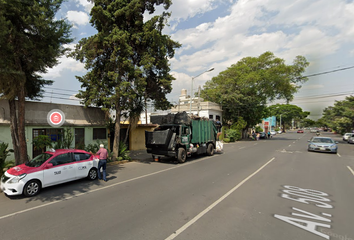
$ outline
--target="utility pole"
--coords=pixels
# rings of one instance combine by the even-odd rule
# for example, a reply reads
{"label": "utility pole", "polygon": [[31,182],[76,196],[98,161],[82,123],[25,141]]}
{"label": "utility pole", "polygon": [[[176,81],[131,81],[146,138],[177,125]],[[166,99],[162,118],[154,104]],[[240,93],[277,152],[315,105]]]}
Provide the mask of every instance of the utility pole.
{"label": "utility pole", "polygon": [[199,116],[200,102],[200,96],[201,88],[199,85],[198,90],[198,99],[197,112],[197,116]]}

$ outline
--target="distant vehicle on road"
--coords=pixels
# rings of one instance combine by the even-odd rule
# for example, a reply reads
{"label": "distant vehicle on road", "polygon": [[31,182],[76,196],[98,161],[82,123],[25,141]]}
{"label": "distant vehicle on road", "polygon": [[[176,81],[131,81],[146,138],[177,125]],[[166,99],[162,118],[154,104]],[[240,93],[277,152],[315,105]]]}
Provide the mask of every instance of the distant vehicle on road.
{"label": "distant vehicle on road", "polygon": [[277,135],[275,134],[277,133],[273,130],[274,131],[270,131],[271,136]]}
{"label": "distant vehicle on road", "polygon": [[277,131],[278,134],[281,134],[282,132],[282,130]]}
{"label": "distant vehicle on road", "polygon": [[297,130],[297,133],[303,133],[305,132],[301,129]]}
{"label": "distant vehicle on road", "polygon": [[315,133],[319,130],[316,128],[311,128],[310,131],[311,133]]}
{"label": "distant vehicle on road", "polygon": [[354,142],[354,135],[353,137],[349,137],[347,141],[348,143],[353,144]]}
{"label": "distant vehicle on road", "polygon": [[354,135],[354,133],[345,133],[343,136],[343,140],[346,141],[348,141],[349,137],[353,137]]}
{"label": "distant vehicle on road", "polygon": [[337,153],[338,149],[337,142],[332,139],[333,138],[327,137],[312,137],[311,140],[308,140],[308,151],[326,152]]}
{"label": "distant vehicle on road", "polygon": [[267,134],[264,132],[260,132],[260,138],[264,138],[262,139],[266,138]]}
{"label": "distant vehicle on road", "polygon": [[90,180],[95,180],[97,177],[97,172],[98,160],[97,156],[91,154],[83,150],[73,149],[58,149],[56,150],[48,151],[37,156],[31,160],[23,164],[11,168],[4,173],[1,179],[1,188],[6,195],[19,195],[23,194],[26,196],[33,196],[39,193],[42,188],[59,184],[70,181],[87,177]]}

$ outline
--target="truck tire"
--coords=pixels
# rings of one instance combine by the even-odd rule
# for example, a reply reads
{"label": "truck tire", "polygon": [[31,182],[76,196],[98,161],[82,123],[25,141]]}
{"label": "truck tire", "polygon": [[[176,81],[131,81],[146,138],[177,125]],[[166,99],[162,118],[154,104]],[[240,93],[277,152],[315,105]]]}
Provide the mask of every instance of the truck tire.
{"label": "truck tire", "polygon": [[184,163],[186,160],[186,150],[183,148],[179,148],[178,151],[178,162],[180,163]]}
{"label": "truck tire", "polygon": [[209,156],[213,156],[214,154],[214,148],[213,144],[209,144],[207,148],[207,155]]}

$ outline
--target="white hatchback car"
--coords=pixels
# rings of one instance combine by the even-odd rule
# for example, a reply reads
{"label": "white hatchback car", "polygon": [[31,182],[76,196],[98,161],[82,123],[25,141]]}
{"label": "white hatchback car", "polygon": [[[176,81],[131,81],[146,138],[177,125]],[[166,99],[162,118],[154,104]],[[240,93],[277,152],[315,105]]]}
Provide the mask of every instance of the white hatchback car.
{"label": "white hatchback car", "polygon": [[33,196],[39,193],[40,189],[50,186],[86,177],[91,180],[95,180],[97,176],[98,157],[82,150],[72,149],[60,149],[56,150],[48,151],[37,156],[30,161],[7,170],[3,175],[1,179],[1,188],[7,196],[24,194],[26,196]]}
{"label": "white hatchback car", "polygon": [[354,135],[354,133],[345,133],[343,136],[343,140],[345,141],[349,141],[348,140],[349,137],[353,137]]}

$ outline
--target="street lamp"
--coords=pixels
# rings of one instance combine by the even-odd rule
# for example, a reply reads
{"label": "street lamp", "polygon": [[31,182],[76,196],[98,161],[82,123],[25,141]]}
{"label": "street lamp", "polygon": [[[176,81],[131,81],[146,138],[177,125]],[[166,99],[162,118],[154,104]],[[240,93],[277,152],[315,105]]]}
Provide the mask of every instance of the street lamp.
{"label": "street lamp", "polygon": [[215,68],[211,68],[207,70],[194,77],[192,77],[191,85],[190,100],[190,115],[192,115],[192,101],[193,85],[193,80],[199,76],[207,72],[213,71],[214,69]]}

